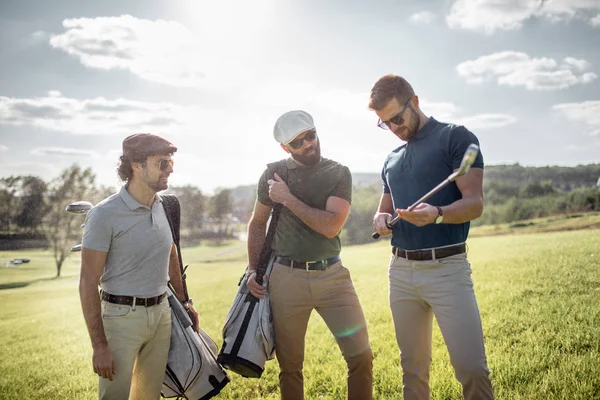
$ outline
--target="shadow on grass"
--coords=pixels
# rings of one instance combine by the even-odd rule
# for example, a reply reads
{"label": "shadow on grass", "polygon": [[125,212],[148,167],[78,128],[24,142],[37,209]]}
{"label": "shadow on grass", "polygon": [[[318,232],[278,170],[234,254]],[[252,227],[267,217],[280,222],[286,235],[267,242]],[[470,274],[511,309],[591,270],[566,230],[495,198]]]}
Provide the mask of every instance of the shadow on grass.
{"label": "shadow on grass", "polygon": [[46,278],[42,278],[24,282],[16,282],[4,283],[0,284],[0,290],[14,289],[26,287],[33,283],[39,282],[46,281],[56,280],[57,278],[55,275],[54,277]]}

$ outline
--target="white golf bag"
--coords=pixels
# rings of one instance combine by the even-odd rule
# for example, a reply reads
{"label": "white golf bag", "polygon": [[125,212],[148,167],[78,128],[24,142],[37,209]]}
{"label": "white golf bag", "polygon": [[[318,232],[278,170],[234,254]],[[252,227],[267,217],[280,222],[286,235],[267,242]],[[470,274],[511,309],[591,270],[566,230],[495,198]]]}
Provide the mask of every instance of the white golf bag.
{"label": "white golf bag", "polygon": [[[246,285],[245,275],[239,284],[239,288],[226,320],[223,330],[223,344],[217,359],[222,366],[245,377],[254,378],[259,378],[264,370],[264,366],[266,361],[274,358],[275,352],[274,334],[268,292],[263,299],[256,299],[249,291]],[[272,269],[273,257],[269,263],[267,270],[267,276]]]}
{"label": "white golf bag", "polygon": [[217,347],[213,340],[201,329],[199,334],[193,330],[192,321],[181,303],[169,287],[168,292],[168,299],[172,309],[172,321],[171,340],[167,366],[161,396],[167,398],[177,397],[178,399],[199,400],[209,399],[217,395],[223,387],[229,383],[229,377],[216,360]]}

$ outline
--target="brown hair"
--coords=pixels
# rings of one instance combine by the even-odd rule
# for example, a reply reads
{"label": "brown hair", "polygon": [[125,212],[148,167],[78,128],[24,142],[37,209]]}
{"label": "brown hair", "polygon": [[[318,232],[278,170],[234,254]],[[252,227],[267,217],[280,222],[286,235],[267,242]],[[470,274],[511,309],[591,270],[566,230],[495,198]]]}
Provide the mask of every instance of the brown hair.
{"label": "brown hair", "polygon": [[123,155],[120,156],[119,161],[117,168],[117,172],[119,177],[121,181],[127,183],[133,176],[133,169],[131,164],[134,162],[145,163],[148,156],[148,154],[140,153],[134,153],[127,156]]}
{"label": "brown hair", "polygon": [[405,103],[415,95],[413,88],[405,79],[399,76],[391,74],[383,76],[376,81],[371,90],[370,97],[369,108],[372,110],[382,110],[393,98],[397,99],[399,103]]}

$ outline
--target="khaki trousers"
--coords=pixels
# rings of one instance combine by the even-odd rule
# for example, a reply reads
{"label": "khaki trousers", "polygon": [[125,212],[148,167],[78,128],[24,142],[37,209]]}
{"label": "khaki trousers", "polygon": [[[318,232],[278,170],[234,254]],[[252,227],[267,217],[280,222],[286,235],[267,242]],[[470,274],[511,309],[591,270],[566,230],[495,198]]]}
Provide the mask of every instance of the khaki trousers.
{"label": "khaki trousers", "polygon": [[403,377],[403,400],[430,399],[429,372],[432,355],[431,345],[432,337],[432,317],[435,316],[447,346],[456,377],[462,385],[464,398],[468,400],[494,399],[486,358],[481,321],[471,278],[471,269],[465,253],[436,260],[428,261],[411,261],[393,255],[389,268],[390,302],[400,354]]}
{"label": "khaki trousers", "polygon": [[170,344],[171,328],[171,310],[166,296],[161,303],[152,307],[118,305],[102,301],[102,318],[109,347],[114,355],[116,374],[111,381],[99,377],[99,400],[125,400],[129,399],[144,400],[159,399],[165,372]]}
{"label": "khaki trousers", "polygon": [[309,318],[313,308],[319,313],[336,339],[348,366],[348,400],[372,400],[372,365],[373,357],[369,342],[365,318],[348,271],[339,261],[324,271],[308,271],[289,267],[275,263],[269,279],[269,291],[274,327],[277,359],[280,367],[280,381],[281,399],[286,400],[304,400],[303,379],[302,369],[304,357],[305,339]]}

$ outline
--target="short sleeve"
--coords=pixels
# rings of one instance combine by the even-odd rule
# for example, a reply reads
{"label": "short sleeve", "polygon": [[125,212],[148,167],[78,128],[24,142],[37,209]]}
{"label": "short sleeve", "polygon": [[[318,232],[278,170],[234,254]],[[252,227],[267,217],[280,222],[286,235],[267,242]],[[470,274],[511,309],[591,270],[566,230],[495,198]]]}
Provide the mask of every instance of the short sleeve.
{"label": "short sleeve", "polygon": [[344,199],[351,203],[352,197],[352,177],[349,168],[344,165],[342,168],[340,180],[330,195]]}
{"label": "short sleeve", "polygon": [[[452,130],[450,137],[450,155],[453,170],[459,168],[465,153],[470,144],[477,144],[479,147],[479,141],[475,135],[463,126],[459,126]],[[482,154],[480,149],[474,162],[471,167],[474,168],[484,168],[484,163]]]}
{"label": "short sleeve", "polygon": [[264,205],[273,206],[273,202],[269,197],[269,189],[267,181],[269,179],[267,175],[268,173],[268,169],[266,169],[261,176],[258,183],[257,190],[257,200]]}
{"label": "short sleeve", "polygon": [[95,207],[89,211],[86,217],[82,242],[82,247],[98,251],[108,252],[110,248],[112,239],[112,230],[109,223],[111,217],[106,214],[102,208]]}
{"label": "short sleeve", "polygon": [[384,165],[381,172],[381,176],[383,189],[383,193],[389,194],[390,193],[391,193],[387,180],[386,175],[386,164],[384,164]]}

